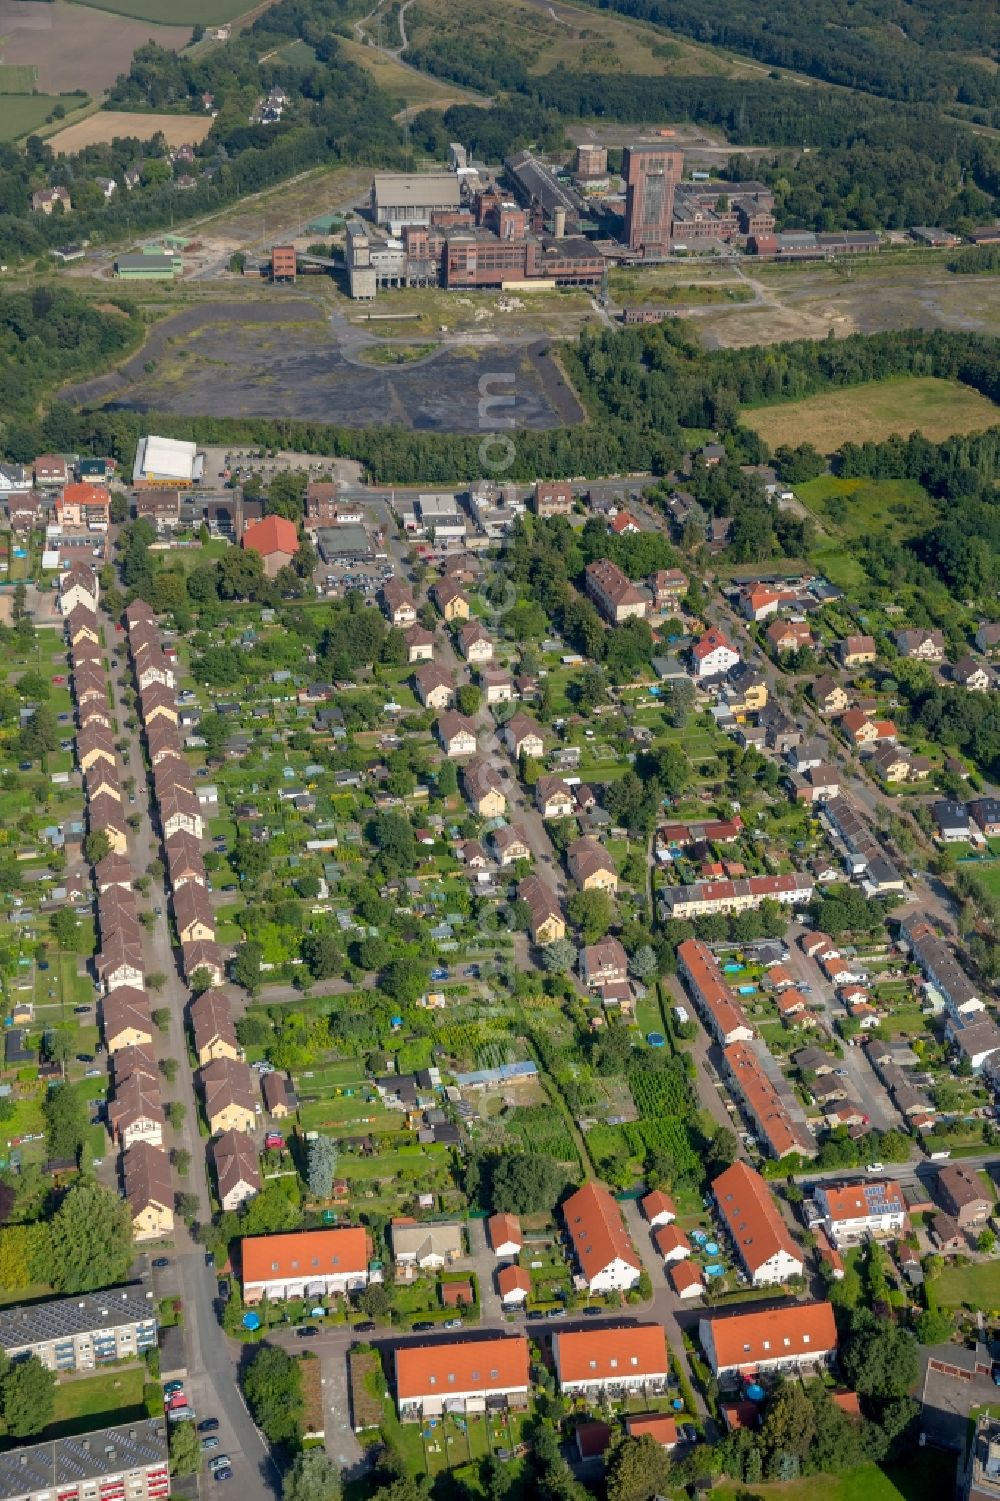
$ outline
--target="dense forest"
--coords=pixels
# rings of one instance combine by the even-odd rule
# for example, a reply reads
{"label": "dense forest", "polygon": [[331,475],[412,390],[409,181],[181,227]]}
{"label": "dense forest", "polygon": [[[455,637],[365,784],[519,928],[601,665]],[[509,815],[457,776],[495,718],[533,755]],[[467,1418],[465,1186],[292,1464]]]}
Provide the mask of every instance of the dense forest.
{"label": "dense forest", "polygon": [[[799,0],[798,5],[749,7],[737,0],[596,0],[600,7],[642,19],[700,41],[747,54],[775,67],[792,69],[833,83],[895,99],[970,106],[984,123],[1000,122],[1000,98],[995,70],[987,64],[1000,58],[1000,23],[996,6],[989,0],[962,0],[962,4],[942,5],[939,0],[858,0],[846,5],[840,0]],[[986,65],[977,67],[969,57],[981,57]]]}

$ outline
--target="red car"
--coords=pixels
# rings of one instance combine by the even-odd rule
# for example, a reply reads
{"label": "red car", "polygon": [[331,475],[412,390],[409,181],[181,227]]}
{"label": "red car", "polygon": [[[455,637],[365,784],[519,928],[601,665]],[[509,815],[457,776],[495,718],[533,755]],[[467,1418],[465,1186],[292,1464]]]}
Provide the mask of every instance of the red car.
{"label": "red car", "polygon": [[168,1411],[187,1405],[188,1400],[184,1392],[180,1391],[173,1394],[166,1399],[164,1408]]}
{"label": "red car", "polygon": [[123,633],[124,628],[121,623],[116,623],[115,627],[116,633]]}
{"label": "red car", "polygon": [[64,675],[54,675],[52,678],[52,683],[56,685],[64,685],[66,680]]}

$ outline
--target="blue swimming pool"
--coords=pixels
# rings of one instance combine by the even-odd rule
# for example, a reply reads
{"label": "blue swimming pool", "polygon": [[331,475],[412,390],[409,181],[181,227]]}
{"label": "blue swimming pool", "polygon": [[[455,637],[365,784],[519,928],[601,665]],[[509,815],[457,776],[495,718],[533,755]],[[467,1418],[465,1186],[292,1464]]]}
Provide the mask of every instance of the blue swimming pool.
{"label": "blue swimming pool", "polygon": [[716,1263],[706,1265],[705,1270],[706,1276],[714,1278],[723,1275],[725,1269],[723,1265]]}
{"label": "blue swimming pool", "polygon": [[707,1255],[717,1255],[719,1252],[719,1245],[713,1241],[710,1241],[705,1244],[704,1249]]}

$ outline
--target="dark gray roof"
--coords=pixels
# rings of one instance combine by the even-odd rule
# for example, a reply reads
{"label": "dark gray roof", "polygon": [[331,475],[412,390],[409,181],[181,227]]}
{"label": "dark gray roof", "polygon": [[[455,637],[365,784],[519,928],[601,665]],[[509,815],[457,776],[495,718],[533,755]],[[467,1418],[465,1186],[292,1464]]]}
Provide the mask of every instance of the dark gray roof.
{"label": "dark gray roof", "polygon": [[168,1455],[165,1425],[161,1419],[145,1419],[132,1425],[97,1430],[90,1433],[15,1449],[0,1455],[0,1501],[11,1501],[29,1493],[49,1490],[56,1486],[75,1487],[87,1481],[159,1464],[166,1466]]}
{"label": "dark gray roof", "polygon": [[125,1287],[0,1310],[0,1347],[7,1351],[50,1340],[157,1319],[155,1303],[140,1283]]}

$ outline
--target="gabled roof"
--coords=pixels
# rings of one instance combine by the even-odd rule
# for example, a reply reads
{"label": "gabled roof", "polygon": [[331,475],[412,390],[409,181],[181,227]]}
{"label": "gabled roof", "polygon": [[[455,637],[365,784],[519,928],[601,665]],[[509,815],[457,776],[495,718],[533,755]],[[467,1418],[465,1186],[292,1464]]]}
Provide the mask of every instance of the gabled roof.
{"label": "gabled roof", "polygon": [[641,1273],[642,1264],[624,1225],[620,1209],[606,1187],[594,1181],[588,1181],[562,1204],[562,1215],[583,1275],[590,1281],[617,1258]]}
{"label": "gabled roof", "polygon": [[837,1334],[832,1308],[829,1302],[814,1302],[803,1304],[795,1304],[732,1315],[719,1315],[701,1320],[701,1327],[710,1326],[718,1367],[723,1368],[744,1367],[752,1370],[758,1363],[782,1359],[813,1358],[837,1349]]}
{"label": "gabled roof", "polygon": [[740,1259],[752,1274],[781,1252],[803,1263],[803,1257],[787,1230],[778,1208],[763,1178],[743,1161],[736,1161],[712,1182],[711,1189]]}
{"label": "gabled roof", "polygon": [[264,557],[280,552],[294,556],[298,549],[298,538],[295,526],[288,518],[271,515],[249,526],[242,536],[242,545],[244,549],[254,550]]}
{"label": "gabled roof", "polygon": [[230,1130],[220,1135],[213,1144],[213,1155],[220,1198],[224,1199],[231,1191],[243,1184],[247,1185],[255,1192],[260,1191],[261,1181],[258,1155],[252,1140],[245,1132]]}
{"label": "gabled roof", "polygon": [[200,1053],[202,1049],[218,1039],[237,1049],[237,1041],[229,996],[222,988],[210,988],[192,1001],[189,1012],[196,1051]]}
{"label": "gabled roof", "polygon": [[617,1328],[606,1326],[556,1333],[553,1337],[554,1354],[561,1383],[594,1382],[614,1383],[623,1379],[651,1378],[665,1374],[669,1369],[665,1331],[659,1323]]}
{"label": "gabled roof", "polygon": [[224,1057],[213,1060],[199,1070],[198,1077],[204,1096],[206,1115],[210,1120],[221,1111],[231,1106],[241,1108],[255,1116],[258,1099],[254,1076],[248,1065],[240,1060]]}
{"label": "gabled roof", "polygon": [[528,1341],[521,1335],[488,1339],[463,1338],[429,1345],[399,1345],[395,1351],[396,1394],[402,1403],[428,1397],[447,1398],[449,1391],[485,1393],[526,1389],[529,1381]]}
{"label": "gabled roof", "polygon": [[487,1230],[491,1247],[495,1250],[498,1246],[509,1243],[523,1244],[524,1239],[518,1217],[510,1214],[496,1213],[487,1222]]}
{"label": "gabled roof", "polygon": [[173,1191],[169,1160],[165,1150],[143,1140],[130,1145],[122,1161],[125,1195],[133,1217],[149,1206],[172,1211]]}
{"label": "gabled roof", "polygon": [[272,1280],[285,1281],[340,1274],[347,1275],[365,1271],[372,1250],[368,1233],[362,1227],[339,1227],[328,1229],[245,1238],[241,1242],[242,1273],[244,1285]]}

